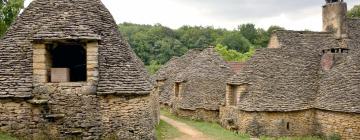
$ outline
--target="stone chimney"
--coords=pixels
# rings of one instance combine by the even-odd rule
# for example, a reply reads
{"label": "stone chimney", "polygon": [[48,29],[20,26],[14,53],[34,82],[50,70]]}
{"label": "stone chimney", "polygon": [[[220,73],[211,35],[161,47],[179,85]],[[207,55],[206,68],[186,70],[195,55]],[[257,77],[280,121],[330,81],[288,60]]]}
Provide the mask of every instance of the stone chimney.
{"label": "stone chimney", "polygon": [[342,0],[326,0],[326,4],[323,7],[323,31],[332,32],[335,34],[336,38],[345,38],[347,37],[346,28],[346,20],[347,8],[347,4]]}

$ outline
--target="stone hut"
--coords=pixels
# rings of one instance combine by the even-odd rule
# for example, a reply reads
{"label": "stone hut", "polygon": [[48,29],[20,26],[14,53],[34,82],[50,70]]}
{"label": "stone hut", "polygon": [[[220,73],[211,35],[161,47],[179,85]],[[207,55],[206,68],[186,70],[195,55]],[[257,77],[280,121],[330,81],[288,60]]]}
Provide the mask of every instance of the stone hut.
{"label": "stone hut", "polygon": [[62,139],[69,138],[94,139],[108,138],[119,139],[154,139],[154,126],[157,120],[153,110],[156,106],[151,90],[150,80],[143,64],[120,35],[115,22],[110,13],[99,0],[34,0],[17,19],[0,42],[0,131],[8,132],[17,136],[24,136],[28,139]]}
{"label": "stone hut", "polygon": [[173,97],[173,89],[175,81],[176,75],[187,67],[190,63],[201,51],[197,49],[192,49],[194,50],[189,50],[186,54],[180,57],[175,57],[170,60],[161,68],[159,70],[155,75],[156,83],[156,87],[155,87],[159,94],[159,101],[162,107],[170,107],[171,105],[171,100]]}
{"label": "stone hut", "polygon": [[226,80],[235,74],[232,70],[227,64],[215,50],[214,48],[209,48],[202,51],[194,60],[190,62],[189,66],[177,74],[175,82],[173,86],[173,98],[171,99],[172,105],[172,112],[179,116],[209,121],[219,121],[219,107],[225,103],[225,92]]}
{"label": "stone hut", "polygon": [[226,96],[226,105],[220,108],[220,114],[221,124],[226,128],[253,135],[286,136],[320,135],[324,136],[339,135],[343,139],[360,139],[360,102],[359,83],[360,57],[360,35],[360,19],[350,19],[346,18],[346,3],[334,0],[327,2],[324,6],[324,32],[284,31],[276,31],[272,36],[268,48],[259,50],[256,53],[247,63],[243,70],[237,75],[228,80]]}

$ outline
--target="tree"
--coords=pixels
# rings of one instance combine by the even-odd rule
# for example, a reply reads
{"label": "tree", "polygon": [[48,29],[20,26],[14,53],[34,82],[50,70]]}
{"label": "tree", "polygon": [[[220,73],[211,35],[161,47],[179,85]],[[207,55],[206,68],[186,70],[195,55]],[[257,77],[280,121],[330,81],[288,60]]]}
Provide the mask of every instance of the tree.
{"label": "tree", "polygon": [[24,0],[0,0],[0,37],[4,35],[7,30],[19,14],[21,9],[24,7]]}
{"label": "tree", "polygon": [[248,52],[252,45],[249,41],[249,40],[244,37],[239,31],[231,31],[233,32],[228,32],[223,35],[225,36],[220,37],[217,42],[219,44],[226,46],[230,49],[238,51],[242,53]]}
{"label": "tree", "polygon": [[255,40],[256,40],[258,34],[257,33],[257,29],[255,28],[255,24],[247,23],[249,24],[243,24],[239,26],[238,25],[238,29],[243,36],[251,42],[249,43],[255,44]]}
{"label": "tree", "polygon": [[273,25],[269,27],[267,31],[267,32],[270,36],[274,31],[279,30],[285,30],[285,28],[279,26]]}
{"label": "tree", "polygon": [[250,47],[249,52],[243,53],[241,53],[235,50],[230,49],[229,50],[227,46],[224,46],[220,44],[218,44],[215,48],[216,51],[222,56],[225,61],[234,61],[243,62],[251,58],[251,56],[255,53],[255,49]]}
{"label": "tree", "polygon": [[233,61],[243,61],[248,59],[253,53],[255,48],[262,48],[267,46],[272,31],[283,28],[276,26],[272,26],[267,30],[260,28],[255,28],[255,24],[248,24],[240,25],[238,30],[228,30],[209,26],[205,27],[201,26],[184,26],[178,29],[171,29],[160,24],[152,25],[144,25],[129,23],[119,24],[119,30],[121,31],[122,35],[129,43],[136,53],[148,67],[152,73],[156,71],[158,67],[165,63],[174,56],[180,56],[187,52],[187,50],[197,48],[206,48],[210,46],[218,46],[217,48],[226,60]]}
{"label": "tree", "polygon": [[349,12],[348,10],[347,16],[351,18],[360,18],[360,5],[358,5],[354,6]]}

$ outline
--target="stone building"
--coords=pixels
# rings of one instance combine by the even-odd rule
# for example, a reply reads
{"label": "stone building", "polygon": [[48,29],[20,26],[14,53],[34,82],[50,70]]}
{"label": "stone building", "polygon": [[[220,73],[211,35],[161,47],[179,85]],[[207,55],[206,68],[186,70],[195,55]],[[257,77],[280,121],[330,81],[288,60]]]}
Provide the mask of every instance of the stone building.
{"label": "stone building", "polygon": [[121,37],[113,18],[100,0],[34,0],[17,19],[0,42],[0,131],[8,132],[17,136],[23,136],[27,139],[59,139],[70,138],[93,139],[109,138],[118,139],[154,139],[154,126],[158,119],[154,110],[157,106],[154,99],[156,96],[151,94],[150,79],[142,63],[128,45]]}
{"label": "stone building", "polygon": [[187,67],[190,63],[201,51],[197,49],[192,49],[194,50],[189,50],[186,54],[180,57],[175,57],[170,60],[162,67],[159,70],[154,76],[156,81],[156,87],[155,87],[159,95],[159,101],[163,108],[164,107],[170,107],[171,105],[171,100],[173,97],[173,89],[175,81],[176,75]]}
{"label": "stone building", "polygon": [[196,58],[189,62],[189,66],[177,74],[175,81],[173,84],[173,98],[171,98],[172,106],[172,112],[178,116],[187,117],[194,119],[199,119],[209,121],[219,121],[219,107],[225,103],[225,85],[226,80],[235,74],[232,70],[227,64],[215,50],[214,48],[209,48],[202,51]]}
{"label": "stone building", "polygon": [[336,0],[330,0],[323,7],[324,32],[286,31],[276,31],[272,36],[268,48],[259,50],[256,53],[247,63],[241,72],[228,80],[226,96],[226,105],[220,108],[220,114],[221,124],[226,128],[253,135],[286,136],[320,135],[324,136],[339,135],[344,139],[360,139],[360,83],[359,79],[360,61],[360,19],[352,19],[346,18],[347,7],[345,2]]}

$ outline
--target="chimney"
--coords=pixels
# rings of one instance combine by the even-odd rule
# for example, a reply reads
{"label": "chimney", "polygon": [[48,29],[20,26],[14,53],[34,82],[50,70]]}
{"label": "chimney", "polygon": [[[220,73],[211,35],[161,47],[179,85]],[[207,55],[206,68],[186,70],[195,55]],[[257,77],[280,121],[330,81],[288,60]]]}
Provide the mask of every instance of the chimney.
{"label": "chimney", "polygon": [[326,0],[326,4],[323,7],[323,31],[329,32],[333,32],[336,38],[341,39],[341,38],[345,38],[347,37],[346,28],[346,20],[347,8],[347,4],[342,0]]}

